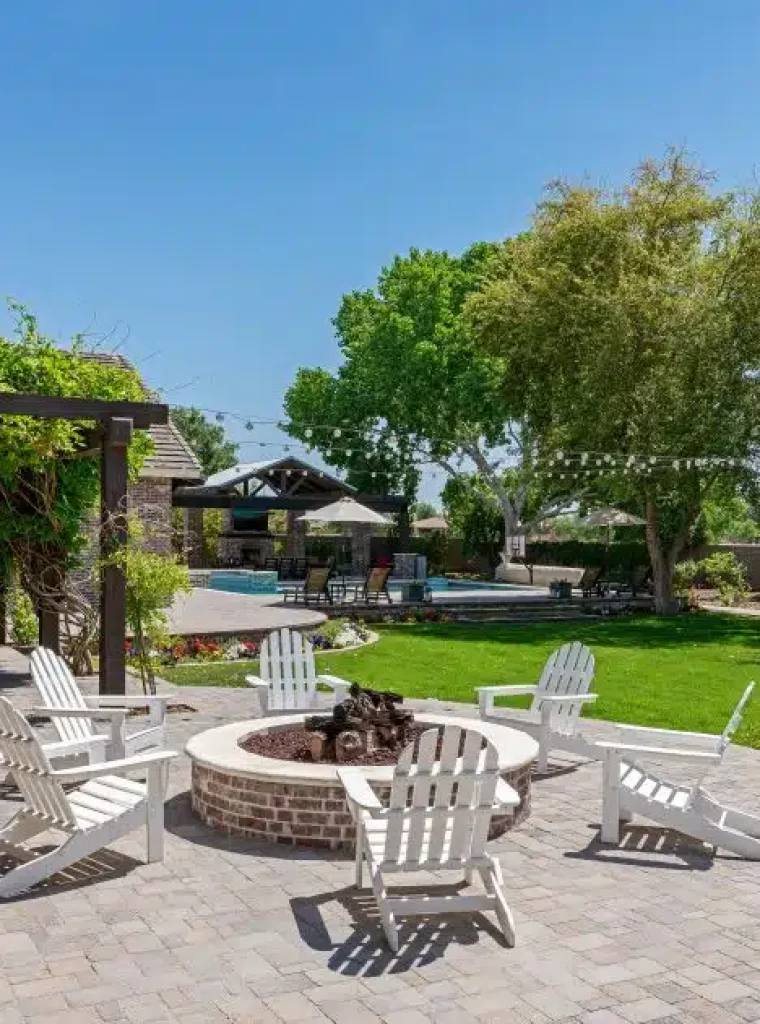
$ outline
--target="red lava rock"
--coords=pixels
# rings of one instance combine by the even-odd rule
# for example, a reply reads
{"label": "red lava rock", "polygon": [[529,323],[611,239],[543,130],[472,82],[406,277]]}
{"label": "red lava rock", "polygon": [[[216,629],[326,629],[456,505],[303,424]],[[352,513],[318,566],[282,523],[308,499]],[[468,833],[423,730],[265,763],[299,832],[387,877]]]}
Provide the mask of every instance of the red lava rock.
{"label": "red lava rock", "polygon": [[[312,743],[315,734],[300,725],[277,730],[267,733],[253,733],[240,743],[242,748],[253,753],[279,760],[313,763],[312,752]],[[344,759],[340,763],[347,765],[395,765],[404,746],[399,745],[394,748],[386,748],[378,747],[370,753],[361,754],[348,760]],[[425,730],[425,726],[413,725],[409,727],[407,743],[416,740]],[[334,759],[323,759],[320,763],[339,763]]]}

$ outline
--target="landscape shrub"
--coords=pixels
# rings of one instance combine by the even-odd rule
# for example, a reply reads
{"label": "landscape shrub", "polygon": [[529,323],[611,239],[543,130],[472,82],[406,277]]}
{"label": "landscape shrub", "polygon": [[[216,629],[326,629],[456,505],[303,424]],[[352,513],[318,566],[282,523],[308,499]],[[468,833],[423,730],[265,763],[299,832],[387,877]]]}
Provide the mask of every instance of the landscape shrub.
{"label": "landscape shrub", "polygon": [[38,618],[29,595],[19,587],[15,587],[12,592],[11,609],[11,635],[14,643],[20,645],[29,645],[38,643],[39,631]]}
{"label": "landscape shrub", "polygon": [[748,594],[749,590],[746,567],[741,563],[733,552],[724,551],[711,554],[699,563],[699,568],[707,586],[718,591],[721,603],[727,606],[731,606]]}

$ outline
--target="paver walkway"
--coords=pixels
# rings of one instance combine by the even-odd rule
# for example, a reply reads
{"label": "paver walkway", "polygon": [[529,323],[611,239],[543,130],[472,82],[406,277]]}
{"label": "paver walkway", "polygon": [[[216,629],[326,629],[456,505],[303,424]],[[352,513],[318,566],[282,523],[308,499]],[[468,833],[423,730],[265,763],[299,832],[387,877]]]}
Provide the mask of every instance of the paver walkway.
{"label": "paver walkway", "polygon": [[[399,956],[392,956],[383,943],[370,898],[352,889],[353,866],[348,860],[223,840],[193,820],[188,807],[189,764],[183,755],[174,764],[167,810],[167,851],[165,864],[144,866],[142,837],[137,834],[88,866],[89,877],[76,887],[56,887],[0,905],[0,1023],[90,1024],[94,1022],[227,1022],[333,1021],[337,1024],[394,1024],[567,1021],[576,1024],[632,1024],[654,1021],[726,1024],[760,1020],[760,865],[722,857],[712,860],[684,842],[641,824],[632,826],[625,850],[601,850],[597,844],[600,798],[600,767],[588,764],[535,782],[531,820],[493,847],[501,859],[518,930],[518,944],[512,951],[501,946],[496,928],[484,918],[408,919]],[[198,711],[171,716],[170,744],[180,751],[188,735],[227,720],[255,714],[255,698],[246,690],[181,688],[178,697]],[[760,795],[760,754],[736,748],[730,751],[715,787],[752,808]],[[0,691],[24,709],[35,703],[20,656],[0,648]],[[17,804],[0,800],[0,816],[5,819]]]}

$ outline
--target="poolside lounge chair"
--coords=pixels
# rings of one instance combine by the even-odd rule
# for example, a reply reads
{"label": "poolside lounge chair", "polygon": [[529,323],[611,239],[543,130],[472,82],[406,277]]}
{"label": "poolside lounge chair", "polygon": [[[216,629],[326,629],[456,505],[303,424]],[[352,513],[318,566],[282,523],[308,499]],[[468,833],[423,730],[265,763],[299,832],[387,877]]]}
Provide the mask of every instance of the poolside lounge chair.
{"label": "poolside lounge chair", "polygon": [[292,574],[294,559],[292,558],[281,558],[279,562],[278,573],[280,580],[284,581],[292,578]]}
{"label": "poolside lounge chair", "polygon": [[262,643],[260,654],[260,676],[248,675],[246,681],[248,685],[257,688],[263,714],[314,709],[318,706],[317,683],[324,683],[332,689],[334,701],[338,703],[347,697],[350,683],[333,675],[317,675],[312,644],[299,632],[286,627],[266,635]]}
{"label": "poolside lounge chair", "polygon": [[[43,647],[38,647],[31,653],[30,664],[32,679],[40,695],[42,706],[33,710],[51,718],[59,738],[57,742],[44,745],[47,758],[54,759],[86,752],[94,760],[114,759],[132,756],[143,750],[163,747],[166,736],[166,706],[170,696],[83,695],[70,669],[62,657]],[[147,727],[128,733],[126,729],[128,709],[148,707]],[[106,731],[96,732],[92,722],[107,722]]]}
{"label": "poolside lounge chair", "polygon": [[[424,915],[457,912],[475,913],[494,910],[508,945],[514,945],[515,935],[514,922],[503,892],[503,879],[498,861],[485,850],[492,813],[499,807],[516,807],[520,796],[499,776],[497,750],[479,731],[453,726],[427,730],[420,739],[405,746],[394,771],[388,807],[384,807],[359,768],[338,768],[338,775],[346,791],[349,807],[356,825],[356,886],[362,888],[363,863],[366,859],[371,883],[390,950],[398,952],[397,915]],[[452,871],[463,873],[468,883],[474,870],[480,874],[486,893],[468,895],[388,895],[385,874],[417,871]]]}
{"label": "poolside lounge chair", "polygon": [[[0,831],[0,850],[23,862],[0,877],[0,898],[12,897],[85,858],[124,835],[145,826],[147,834],[147,860],[152,863],[163,859],[164,825],[164,778],[168,761],[177,755],[171,751],[155,751],[116,761],[93,763],[83,767],[53,770],[44,750],[31,726],[6,698],[0,697],[0,765],[9,769],[25,804]],[[63,833],[67,838],[50,852],[38,852],[25,846],[29,840],[50,832]],[[146,783],[124,777],[135,770],[148,777]],[[72,790],[63,790],[67,783],[83,783]]]}
{"label": "poolside lounge chair", "polygon": [[286,586],[283,591],[283,599],[286,604],[290,598],[297,603],[300,599],[306,604],[311,603],[319,603],[323,599],[328,603],[333,603],[329,583],[332,569],[324,567],[313,567],[308,569],[305,580],[302,585],[295,584],[291,586]]}
{"label": "poolside lounge chair", "polygon": [[[721,735],[704,734],[618,725],[623,735],[617,740],[599,742],[597,746],[603,755],[603,809],[601,839],[603,843],[616,844],[620,841],[620,823],[628,821],[634,813],[711,845],[715,850],[722,848],[747,859],[760,860],[760,817],[729,807],[712,797],[702,786],[710,767],[720,763],[741,720],[743,710],[751,696],[754,684],[750,682]],[[664,780],[659,772],[646,770],[639,762],[648,757],[658,762],[669,758],[695,764],[699,773],[693,786]]]}
{"label": "poolside lounge chair", "polygon": [[[557,649],[547,660],[538,685],[511,685],[480,687],[476,689],[479,700],[480,717],[524,731],[535,737],[539,743],[538,770],[541,774],[547,770],[550,750],[557,748],[592,758],[598,757],[594,744],[576,731],[583,703],[596,701],[598,695],[588,692],[594,673],[595,663],[593,653],[581,642],[574,642]],[[508,708],[498,711],[494,710],[494,698],[501,696],[530,695],[534,697],[528,712]]]}
{"label": "poolside lounge chair", "polygon": [[578,586],[581,591],[584,598],[589,597],[598,592],[598,584],[603,571],[600,567],[586,567],[581,578],[578,583]]}
{"label": "poolside lounge chair", "polygon": [[279,573],[280,558],[270,556],[265,558],[263,564],[263,570],[266,571],[275,572]]}
{"label": "poolside lounge chair", "polygon": [[365,603],[378,603],[381,595],[391,604],[391,599],[387,583],[392,569],[388,566],[376,566],[369,569],[367,573],[363,584],[353,587],[353,600]]}

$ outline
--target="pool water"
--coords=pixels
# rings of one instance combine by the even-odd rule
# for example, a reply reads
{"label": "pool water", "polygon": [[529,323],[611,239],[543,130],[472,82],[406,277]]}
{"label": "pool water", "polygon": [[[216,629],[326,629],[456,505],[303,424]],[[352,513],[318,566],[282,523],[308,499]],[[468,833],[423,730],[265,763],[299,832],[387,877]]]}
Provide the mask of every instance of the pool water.
{"label": "pool water", "polygon": [[[224,571],[217,570],[210,573],[208,587],[215,590],[246,594],[271,595],[284,592],[285,585],[278,583],[276,574],[272,572],[260,572],[241,570]],[[444,577],[430,577],[427,581],[428,588],[435,593],[443,593],[455,590],[500,590],[507,591],[515,589],[512,585],[477,581],[451,580]],[[389,580],[389,589],[394,592],[400,591],[404,582],[400,580]]]}

